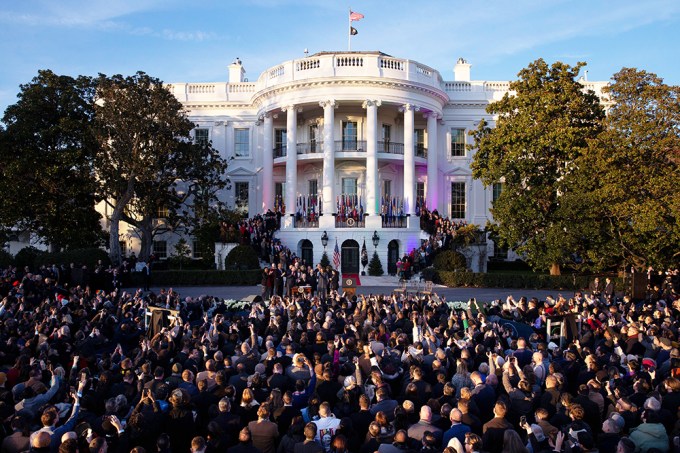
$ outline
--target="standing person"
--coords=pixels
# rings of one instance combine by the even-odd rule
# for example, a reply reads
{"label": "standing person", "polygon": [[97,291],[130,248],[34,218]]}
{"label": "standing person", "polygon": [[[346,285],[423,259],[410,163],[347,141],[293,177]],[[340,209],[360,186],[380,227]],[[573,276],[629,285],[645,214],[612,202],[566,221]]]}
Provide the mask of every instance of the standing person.
{"label": "standing person", "polygon": [[283,297],[284,285],[285,268],[284,264],[280,262],[277,267],[275,277],[276,278],[275,285],[276,289],[275,293],[280,297]]}
{"label": "standing person", "polygon": [[279,435],[278,426],[269,420],[270,412],[268,404],[262,404],[259,408],[257,412],[258,419],[249,423],[248,427],[251,433],[251,437],[254,447],[259,449],[264,453],[275,453],[276,449],[275,445]]}
{"label": "standing person", "polygon": [[329,281],[329,277],[326,271],[323,266],[319,265],[317,275],[317,294],[321,300],[326,300],[328,293]]}
{"label": "standing person", "polygon": [[265,267],[262,272],[262,278],[261,282],[262,290],[262,296],[263,300],[267,300],[269,299],[271,295],[269,287],[269,279],[271,271],[271,269],[267,267]]}
{"label": "standing person", "polygon": [[150,289],[150,281],[151,277],[150,272],[151,265],[149,261],[146,261],[143,268],[142,269],[143,283],[144,287],[144,291],[149,291]]}

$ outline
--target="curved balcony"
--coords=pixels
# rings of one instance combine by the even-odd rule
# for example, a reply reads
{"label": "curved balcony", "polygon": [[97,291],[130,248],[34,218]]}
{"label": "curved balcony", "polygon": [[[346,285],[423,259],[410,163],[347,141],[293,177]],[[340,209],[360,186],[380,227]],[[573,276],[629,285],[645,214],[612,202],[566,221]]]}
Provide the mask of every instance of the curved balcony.
{"label": "curved balcony", "polygon": [[[366,141],[360,140],[339,140],[334,142],[334,149],[335,153],[366,153]],[[316,141],[314,142],[305,142],[296,144],[297,156],[307,156],[311,158],[323,158],[323,142]],[[377,153],[398,156],[404,156],[404,144],[402,143],[387,141],[377,141]],[[275,160],[280,159],[278,163],[284,162],[283,158],[287,157],[287,146],[284,145],[273,148],[273,156]],[[427,147],[421,144],[415,144],[414,149],[415,158],[427,158]]]}

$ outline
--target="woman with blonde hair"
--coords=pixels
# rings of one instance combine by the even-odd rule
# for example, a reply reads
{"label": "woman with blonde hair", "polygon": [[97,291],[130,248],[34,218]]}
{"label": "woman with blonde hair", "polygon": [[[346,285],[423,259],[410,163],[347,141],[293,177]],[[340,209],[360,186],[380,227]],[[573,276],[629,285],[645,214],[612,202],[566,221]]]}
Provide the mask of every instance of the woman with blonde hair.
{"label": "woman with blonde hair", "polygon": [[241,419],[241,424],[246,425],[250,422],[257,420],[257,413],[260,403],[255,400],[254,394],[252,390],[248,388],[243,390],[240,407],[238,408],[237,412]]}

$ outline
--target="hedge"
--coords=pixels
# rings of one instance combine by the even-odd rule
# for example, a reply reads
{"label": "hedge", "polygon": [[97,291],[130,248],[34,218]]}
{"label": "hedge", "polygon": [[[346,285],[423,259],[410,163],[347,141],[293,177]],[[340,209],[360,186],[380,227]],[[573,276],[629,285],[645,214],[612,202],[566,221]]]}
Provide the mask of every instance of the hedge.
{"label": "hedge", "polygon": [[238,245],[228,253],[225,259],[225,269],[234,270],[252,270],[260,268],[259,260],[257,254],[252,247],[245,245]]}
{"label": "hedge", "polygon": [[[557,290],[567,290],[574,291],[583,289],[588,287],[592,279],[592,276],[581,276],[565,275],[555,276],[538,274],[534,275],[503,274],[485,273],[458,272],[436,271],[433,281],[449,287],[471,287],[504,288],[542,289]],[[624,288],[623,279],[619,278],[613,279],[617,292]]]}
{"label": "hedge", "polygon": [[[164,287],[175,286],[247,286],[259,284],[261,281],[262,274],[261,270],[239,270],[235,271],[199,270],[180,270],[157,271],[152,268],[151,279],[152,285]],[[142,273],[135,272],[131,274],[130,283],[132,287],[143,287]]]}
{"label": "hedge", "polygon": [[105,250],[98,248],[75,249],[58,252],[48,252],[39,250],[33,247],[25,247],[17,253],[13,260],[19,269],[28,266],[34,271],[39,267],[44,265],[49,266],[55,264],[62,265],[60,264],[69,265],[74,262],[77,266],[85,265],[91,270],[95,268],[100,260],[106,267],[110,262],[109,256]]}

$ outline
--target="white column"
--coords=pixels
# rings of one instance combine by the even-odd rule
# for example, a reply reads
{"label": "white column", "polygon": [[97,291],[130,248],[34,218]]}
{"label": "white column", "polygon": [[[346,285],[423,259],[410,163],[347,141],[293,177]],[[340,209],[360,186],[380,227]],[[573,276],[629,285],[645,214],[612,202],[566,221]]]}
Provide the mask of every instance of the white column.
{"label": "white column", "polygon": [[438,180],[438,144],[437,140],[438,132],[437,124],[439,115],[433,111],[427,114],[428,153],[427,156],[427,182],[426,191],[427,207],[430,211],[438,209],[438,203],[439,195],[437,190]]}
{"label": "white column", "polygon": [[263,134],[264,134],[263,141],[263,179],[262,186],[263,190],[262,194],[263,198],[263,205],[262,207],[264,212],[274,207],[273,188],[274,184],[273,179],[273,119],[271,114],[265,113],[263,116],[264,127]]}
{"label": "white column", "polygon": [[323,178],[322,195],[322,204],[324,220],[331,219],[336,207],[334,158],[334,110],[337,106],[334,100],[328,100],[318,103],[324,110],[323,147],[323,167],[322,174]]}
{"label": "white column", "polygon": [[365,211],[370,217],[375,215],[379,212],[377,193],[378,176],[377,155],[377,131],[378,127],[377,116],[377,108],[382,102],[378,100],[367,100],[362,104],[367,111],[366,138],[367,142],[366,147],[367,152],[366,163],[366,204]]}
{"label": "white column", "polygon": [[281,109],[287,114],[287,139],[286,146],[287,150],[286,167],[286,193],[285,197],[286,209],[286,224],[292,225],[292,217],[295,213],[296,207],[297,183],[297,153],[296,146],[297,116],[298,110],[292,105]]}
{"label": "white column", "polygon": [[411,215],[415,215],[415,161],[414,138],[414,113],[419,108],[411,104],[405,104],[401,109],[404,114],[404,159],[403,198],[405,214]]}

